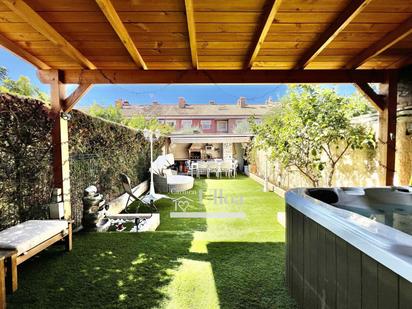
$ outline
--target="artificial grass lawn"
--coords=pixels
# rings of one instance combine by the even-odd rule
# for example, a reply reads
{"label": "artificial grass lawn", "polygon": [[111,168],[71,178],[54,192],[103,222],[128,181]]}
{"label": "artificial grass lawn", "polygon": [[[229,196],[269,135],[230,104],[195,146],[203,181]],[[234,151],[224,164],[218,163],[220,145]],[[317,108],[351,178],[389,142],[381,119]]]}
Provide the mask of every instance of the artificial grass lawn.
{"label": "artificial grass lawn", "polygon": [[[59,246],[44,252],[19,266],[19,288],[16,293],[8,297],[9,308],[194,308],[294,308],[294,303],[287,294],[284,281],[284,228],[276,221],[276,213],[284,210],[284,200],[273,193],[263,193],[260,185],[246,177],[240,176],[236,179],[197,179],[193,190],[185,196],[193,200],[185,211],[230,212],[237,211],[246,213],[246,219],[182,219],[170,218],[169,213],[176,210],[172,201],[161,201],[157,204],[161,214],[161,224],[157,232],[139,233],[80,233],[74,236],[73,251],[65,254]],[[227,202],[214,197],[220,195],[220,189]],[[199,202],[199,190],[203,194]],[[182,196],[175,193],[174,197]]]}

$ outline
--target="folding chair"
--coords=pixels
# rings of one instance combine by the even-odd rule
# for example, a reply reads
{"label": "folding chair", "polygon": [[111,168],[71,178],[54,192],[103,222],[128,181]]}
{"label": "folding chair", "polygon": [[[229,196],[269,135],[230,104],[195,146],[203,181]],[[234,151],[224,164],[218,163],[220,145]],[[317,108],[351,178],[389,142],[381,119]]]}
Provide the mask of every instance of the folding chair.
{"label": "folding chair", "polygon": [[137,211],[135,212],[138,212],[141,205],[142,204],[146,206],[150,209],[155,212],[158,212],[158,210],[156,206],[155,206],[153,202],[149,203],[146,203],[143,199],[138,197],[133,193],[131,184],[130,179],[126,174],[122,173],[120,173],[120,179],[123,187],[126,193],[129,195],[126,203],[125,210],[126,210],[128,206],[130,201],[136,200],[140,202],[138,206],[137,207]]}

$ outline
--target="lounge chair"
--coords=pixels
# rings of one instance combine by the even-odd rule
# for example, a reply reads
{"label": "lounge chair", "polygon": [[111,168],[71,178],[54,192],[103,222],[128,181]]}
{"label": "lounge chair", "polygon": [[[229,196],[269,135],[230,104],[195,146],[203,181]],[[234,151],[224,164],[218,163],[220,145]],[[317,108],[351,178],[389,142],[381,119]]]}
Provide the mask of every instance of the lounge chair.
{"label": "lounge chair", "polygon": [[10,293],[14,292],[17,288],[17,266],[33,256],[57,242],[64,241],[66,251],[71,251],[72,247],[72,225],[70,221],[62,220],[30,220],[4,230],[0,232],[0,308],[5,308],[6,304],[6,290]]}

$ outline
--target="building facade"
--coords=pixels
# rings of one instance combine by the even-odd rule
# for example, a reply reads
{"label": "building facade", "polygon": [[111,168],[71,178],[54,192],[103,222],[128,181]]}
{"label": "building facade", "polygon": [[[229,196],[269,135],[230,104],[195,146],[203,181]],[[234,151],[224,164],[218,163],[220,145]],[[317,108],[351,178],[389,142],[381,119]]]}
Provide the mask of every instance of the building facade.
{"label": "building facade", "polygon": [[245,155],[245,150],[252,137],[249,128],[249,119],[253,118],[255,122],[260,122],[265,115],[269,113],[275,108],[276,104],[270,99],[264,104],[247,104],[246,98],[240,97],[235,104],[216,104],[213,100],[206,104],[188,104],[185,99],[181,97],[176,104],[161,104],[154,102],[149,105],[133,105],[122,100],[116,101],[116,106],[121,108],[124,117],[130,117],[142,115],[148,118],[156,118],[159,122],[167,124],[174,128],[169,137],[165,151],[174,155],[176,161],[220,159],[227,160],[234,159],[238,160],[241,169]]}

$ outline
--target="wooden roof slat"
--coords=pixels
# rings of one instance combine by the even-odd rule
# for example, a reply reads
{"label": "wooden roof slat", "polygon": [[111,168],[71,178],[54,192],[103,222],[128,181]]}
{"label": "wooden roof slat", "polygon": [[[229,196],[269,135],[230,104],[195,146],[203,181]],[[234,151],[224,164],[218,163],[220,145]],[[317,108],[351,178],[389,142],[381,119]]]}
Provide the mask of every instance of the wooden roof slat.
{"label": "wooden roof slat", "polygon": [[313,44],[308,50],[301,58],[296,65],[296,69],[302,69],[304,68],[323,51],[350,22],[372,1],[370,0],[355,0],[350,2],[350,3],[345,9],[334,21],[320,36]]}
{"label": "wooden roof slat", "polygon": [[90,69],[96,69],[95,65],[88,60],[81,52],[74,47],[59,33],[49,24],[36,12],[28,5],[22,0],[2,0],[5,5],[11,10],[15,13],[36,30],[42,34],[55,45],[59,47],[62,51],[75,60],[84,67]]}
{"label": "wooden roof slat", "polygon": [[96,0],[96,2],[117,34],[125,47],[134,61],[137,65],[145,70],[148,69],[146,64],[135,45],[123,23],[113,6],[110,0]]}
{"label": "wooden roof slat", "polygon": [[51,67],[47,64],[45,63],[37,57],[33,55],[15,43],[4,36],[4,35],[0,34],[0,45],[4,47],[12,52],[24,60],[32,64],[38,68],[43,69],[50,69]]}
{"label": "wooden roof slat", "polygon": [[258,32],[256,44],[252,47],[250,54],[250,58],[248,60],[247,66],[248,68],[252,68],[254,62],[260,50],[274,20],[277,13],[282,2],[282,0],[273,0],[273,2],[269,9],[266,12],[266,16],[262,25]]}
{"label": "wooden roof slat", "polygon": [[189,36],[190,47],[191,57],[193,68],[197,69],[198,67],[198,61],[197,46],[196,31],[194,13],[193,4],[192,0],[185,0],[185,5],[187,21],[187,25]]}
{"label": "wooden roof slat", "polygon": [[344,67],[348,69],[357,68],[370,59],[386,50],[406,37],[412,33],[412,17],[410,17],[400,25],[396,28],[387,34],[379,41],[365,49],[365,50],[351,59]]}
{"label": "wooden roof slat", "polygon": [[412,56],[408,55],[410,56],[401,57],[401,58],[396,60],[396,61],[391,63],[387,68],[401,68],[409,65],[412,64]]}
{"label": "wooden roof slat", "polygon": [[[412,33],[406,37],[412,24],[402,25],[408,18],[412,18],[412,0],[290,0],[279,2],[272,0],[204,0],[200,1],[186,0],[159,0],[155,1],[131,0],[0,0],[0,33],[14,45],[14,50],[19,49],[19,55],[28,54],[42,62],[36,66],[65,70],[88,68],[86,60],[99,69],[128,70],[142,66],[137,53],[143,58],[146,66],[158,73],[168,70],[192,70],[196,68],[203,70],[233,70],[240,74],[240,70],[250,66],[257,70],[292,70],[300,60],[306,69],[342,69],[350,61],[381,41],[388,42],[386,49],[362,63],[362,69],[379,69],[398,68],[408,65],[412,47]],[[100,8],[98,2],[111,5],[111,14],[115,14],[120,31],[116,31]],[[25,19],[14,11],[17,7],[21,10],[25,4]],[[279,6],[274,18],[273,14],[274,6]],[[370,1],[366,8],[358,12]],[[42,33],[37,30],[43,26]],[[66,43],[72,45],[68,49]]]}
{"label": "wooden roof slat", "polygon": [[[168,84],[173,83],[179,84],[220,83],[330,83],[385,82],[388,70],[295,70],[288,71],[282,70],[195,70],[191,69],[173,70],[124,70],[114,69],[112,70],[65,70],[61,71],[63,83],[72,84],[86,83],[95,84],[128,84],[139,83],[143,84],[150,83]],[[38,76],[42,82],[47,83],[50,81],[50,70],[40,70]]]}

